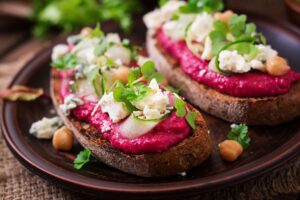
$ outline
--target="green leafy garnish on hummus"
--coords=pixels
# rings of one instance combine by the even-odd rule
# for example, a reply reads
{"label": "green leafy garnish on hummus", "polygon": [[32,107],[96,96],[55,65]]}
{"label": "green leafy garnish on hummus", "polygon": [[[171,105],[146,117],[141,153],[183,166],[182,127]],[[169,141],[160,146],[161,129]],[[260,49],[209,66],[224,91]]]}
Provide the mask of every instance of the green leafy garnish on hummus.
{"label": "green leafy garnish on hummus", "polygon": [[227,136],[227,139],[231,140],[235,140],[241,144],[244,149],[248,148],[251,142],[251,139],[248,134],[248,128],[246,124],[238,124],[240,125],[233,124],[231,127],[231,129]]}
{"label": "green leafy garnish on hummus", "polygon": [[85,149],[81,151],[77,156],[73,163],[74,164],[74,168],[78,170],[80,169],[86,164],[90,161],[91,151],[87,149]]}

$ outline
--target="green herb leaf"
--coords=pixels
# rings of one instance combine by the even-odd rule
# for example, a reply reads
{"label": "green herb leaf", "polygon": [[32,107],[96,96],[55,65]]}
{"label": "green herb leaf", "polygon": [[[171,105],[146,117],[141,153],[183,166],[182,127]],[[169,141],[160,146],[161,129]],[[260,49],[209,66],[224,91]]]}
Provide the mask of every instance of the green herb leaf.
{"label": "green herb leaf", "polygon": [[245,33],[246,27],[246,22],[247,18],[246,15],[238,15],[234,14],[230,19],[229,21],[230,27],[231,32],[234,37],[238,37],[243,34]]}
{"label": "green herb leaf", "polygon": [[186,103],[181,99],[176,99],[175,104],[174,102],[174,106],[176,110],[176,115],[179,117],[184,117],[186,114],[186,107],[185,109]]}
{"label": "green herb leaf", "polygon": [[146,61],[148,62],[145,62],[141,68],[141,72],[144,77],[145,77],[148,82],[149,82],[153,79],[157,79],[155,80],[160,83],[161,82],[162,82],[164,78],[160,73],[156,72],[154,62],[150,61]]}
{"label": "green herb leaf", "polygon": [[181,6],[179,9],[180,12],[185,13],[197,13],[206,12],[210,13],[222,10],[224,7],[223,1],[221,0],[189,0],[186,5]]}
{"label": "green herb leaf", "polygon": [[100,27],[100,23],[97,23],[96,27],[91,31],[90,36],[93,37],[97,37],[97,38],[105,36],[104,35],[104,34]]}
{"label": "green herb leaf", "polygon": [[209,35],[209,36],[212,42],[212,52],[214,55],[218,55],[216,54],[225,46],[227,41],[226,40],[226,33],[223,32],[218,30],[216,30],[212,31]]}
{"label": "green herb leaf", "polygon": [[221,21],[215,21],[213,25],[214,29],[215,30],[219,31],[223,33],[224,33],[225,37],[228,30],[227,24]]}
{"label": "green herb leaf", "polygon": [[248,129],[247,125],[243,124],[238,124],[240,125],[233,125],[231,130],[230,131],[227,136],[227,139],[231,140],[235,140],[240,143],[243,147],[245,149],[249,147],[251,140],[251,139],[248,135]]}
{"label": "green herb leaf", "polygon": [[104,78],[101,73],[100,68],[97,67],[91,71],[88,75],[88,79],[91,83],[97,96],[100,97],[105,93],[105,82]]}
{"label": "green herb leaf", "polygon": [[100,56],[104,54],[107,50],[108,49],[108,45],[106,41],[104,40],[103,40],[95,47],[94,51],[94,55],[96,56]]}
{"label": "green herb leaf", "polygon": [[162,7],[170,0],[159,0],[159,6]]}
{"label": "green herb leaf", "polygon": [[165,87],[165,89],[173,93],[179,94],[180,90],[181,89],[177,89],[173,87],[168,85],[168,86]]}
{"label": "green herb leaf", "polygon": [[140,68],[135,68],[137,69],[131,69],[131,71],[128,77],[128,84],[132,84],[139,76],[140,78],[141,72]]}
{"label": "green herb leaf", "polygon": [[90,161],[91,151],[87,149],[85,149],[79,153],[73,163],[74,164],[74,168],[78,170],[82,168],[84,165]]}
{"label": "green herb leaf", "polygon": [[197,118],[198,115],[197,112],[188,112],[188,113],[185,117],[186,120],[190,126],[194,129],[196,128],[195,122]]}
{"label": "green herb leaf", "polygon": [[258,53],[258,49],[255,47],[256,46],[250,43],[240,43],[238,44],[237,44],[235,49],[237,50],[239,54],[243,55],[247,55],[251,58],[257,57],[256,56]]}
{"label": "green herb leaf", "polygon": [[245,34],[246,33],[247,34],[251,34],[255,32],[256,32],[256,25],[253,23],[248,23],[246,26]]}
{"label": "green herb leaf", "polygon": [[58,58],[51,63],[51,67],[52,66],[56,68],[63,69],[74,69],[78,63],[79,59],[75,54],[69,53],[69,54],[62,56]]}

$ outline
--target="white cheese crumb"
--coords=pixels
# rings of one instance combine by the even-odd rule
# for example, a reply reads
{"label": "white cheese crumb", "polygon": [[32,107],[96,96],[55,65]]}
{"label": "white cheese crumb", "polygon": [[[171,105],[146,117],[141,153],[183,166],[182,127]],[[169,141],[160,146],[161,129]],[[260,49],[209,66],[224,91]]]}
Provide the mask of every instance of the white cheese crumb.
{"label": "white cheese crumb", "polygon": [[187,40],[193,40],[199,42],[203,42],[205,39],[209,34],[213,28],[213,24],[214,20],[212,16],[207,13],[204,12],[204,13],[197,16],[197,17],[191,25],[187,33]]}
{"label": "white cheese crumb", "polygon": [[186,172],[180,172],[179,175],[184,176],[188,175],[187,174]]}
{"label": "white cheese crumb", "polygon": [[137,101],[133,101],[132,104],[137,108],[143,112],[143,116],[147,119],[158,119],[162,117],[166,112],[167,111],[167,107],[169,104],[168,92],[164,92],[160,89],[156,79],[152,79],[148,87],[152,90],[148,92],[145,97]]}
{"label": "white cheese crumb", "polygon": [[36,138],[41,139],[51,139],[56,130],[62,126],[63,124],[63,123],[59,117],[47,118],[45,117],[38,121],[33,123],[30,128],[29,133],[35,136]]}
{"label": "white cheese crumb", "polygon": [[212,49],[212,42],[210,38],[208,37],[206,37],[204,45],[204,49],[202,54],[201,57],[204,60],[211,60],[213,58]]}
{"label": "white cheese crumb", "polygon": [[179,8],[181,6],[187,4],[183,1],[171,0],[173,1],[169,1],[160,9],[156,9],[153,11],[146,14],[143,18],[144,22],[148,29],[150,29],[154,30],[158,28],[165,22],[172,18],[172,17]]}
{"label": "white cheese crumb", "polygon": [[108,131],[112,129],[110,125],[109,121],[105,120],[103,121],[102,122],[101,131],[102,133]]}
{"label": "white cheese crumb", "polygon": [[137,63],[140,67],[141,66],[148,61],[150,61],[150,58],[139,55],[138,56]]}
{"label": "white cheese crumb", "polygon": [[106,36],[106,41],[109,43],[117,43],[117,44],[121,43],[121,41],[120,36],[116,33],[108,33]]}
{"label": "white cheese crumb", "polygon": [[101,107],[102,112],[107,113],[109,113],[108,114],[110,118],[114,123],[118,122],[123,119],[127,117],[130,113],[122,102],[116,102],[114,99],[113,94],[111,91],[109,94],[105,94],[100,100],[99,102]]}
{"label": "white cheese crumb", "polygon": [[121,60],[122,64],[128,65],[130,63],[131,59],[131,55],[130,50],[126,48],[121,45],[114,45],[107,49],[105,56],[106,56],[113,60]]}
{"label": "white cheese crumb", "polygon": [[83,104],[83,101],[79,98],[75,96],[77,95],[71,94],[69,95],[68,96],[64,98],[64,103],[59,106],[60,110],[61,109],[64,114],[69,115],[71,110]]}
{"label": "white cheese crumb", "polygon": [[185,38],[185,34],[187,26],[195,19],[196,15],[192,14],[183,14],[179,15],[179,20],[175,20],[166,22],[163,26],[164,33],[169,36],[175,40],[181,40]]}
{"label": "white cheese crumb", "polygon": [[63,44],[59,44],[57,45],[53,48],[51,57],[52,61],[53,61],[62,56],[68,53],[69,51],[69,47],[67,45]]}
{"label": "white cheese crumb", "polygon": [[256,46],[258,50],[258,55],[256,57],[257,60],[265,62],[263,61],[266,61],[268,59],[278,55],[278,52],[273,49],[272,49],[270,45],[266,45],[258,44],[260,45],[256,45]]}
{"label": "white cheese crumb", "polygon": [[225,50],[221,52],[219,58],[219,66],[221,70],[226,71],[237,73],[244,73],[250,71],[251,68],[249,64],[248,64],[243,56],[239,55],[237,51],[235,50],[233,51]]}

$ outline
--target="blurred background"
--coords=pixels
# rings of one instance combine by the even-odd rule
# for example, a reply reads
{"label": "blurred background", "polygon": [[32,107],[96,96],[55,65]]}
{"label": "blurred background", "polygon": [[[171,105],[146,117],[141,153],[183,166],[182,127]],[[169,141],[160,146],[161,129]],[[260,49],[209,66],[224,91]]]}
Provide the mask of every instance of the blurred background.
{"label": "blurred background", "polygon": [[[141,23],[142,14],[158,6],[158,0],[64,0],[0,0],[0,61],[8,61],[17,57],[25,52],[34,51],[40,48],[46,43],[58,35],[66,34],[83,26],[105,21],[112,20],[117,22],[125,33],[130,33],[133,23]],[[226,9],[232,9],[239,12],[251,13],[255,15],[261,15],[288,23],[292,23],[297,26],[300,26],[300,0],[225,0]]]}

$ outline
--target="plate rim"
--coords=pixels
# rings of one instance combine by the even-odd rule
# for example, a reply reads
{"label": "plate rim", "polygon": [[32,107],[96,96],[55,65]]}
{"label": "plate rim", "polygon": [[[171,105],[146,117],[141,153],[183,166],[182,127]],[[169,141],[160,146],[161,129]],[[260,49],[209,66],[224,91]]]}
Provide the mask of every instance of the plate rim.
{"label": "plate rim", "polygon": [[[184,181],[166,183],[145,183],[141,184],[129,183],[120,183],[96,179],[96,181],[105,185],[110,184],[110,186],[97,186],[93,184],[84,184],[79,181],[65,178],[60,176],[60,177],[42,168],[27,157],[18,146],[14,143],[8,130],[7,123],[5,117],[5,109],[7,106],[8,101],[1,100],[0,105],[0,123],[3,136],[9,148],[22,164],[38,175],[60,182],[70,185],[79,186],[91,190],[121,193],[137,193],[142,194],[157,193],[176,192],[190,190],[197,190],[197,192],[201,192],[208,191],[243,182],[254,178],[278,167],[284,164],[300,153],[300,130],[285,143],[273,151],[249,163],[247,163],[230,171],[226,171],[207,177]],[[50,49],[57,41],[55,40],[38,52],[35,56],[26,63],[13,78],[8,86],[11,87],[14,83],[18,81],[25,70],[32,70],[38,60],[42,59],[42,55],[49,53]],[[212,180],[207,183],[199,182],[199,179],[205,180],[210,179]],[[275,25],[283,28],[287,25],[282,25],[279,21]],[[286,147],[289,142],[295,140],[293,146]],[[294,29],[284,30],[293,32],[293,34],[297,34]],[[218,178],[220,174],[223,176],[216,181],[212,181],[214,178]],[[259,19],[262,21],[266,21],[271,22],[267,19]],[[119,186],[112,188],[112,185]],[[36,66],[36,68],[40,68],[42,66]],[[62,170],[73,173],[65,169]],[[281,152],[283,148],[285,152]],[[228,178],[227,174],[231,176]],[[245,171],[244,169],[249,169]]]}

